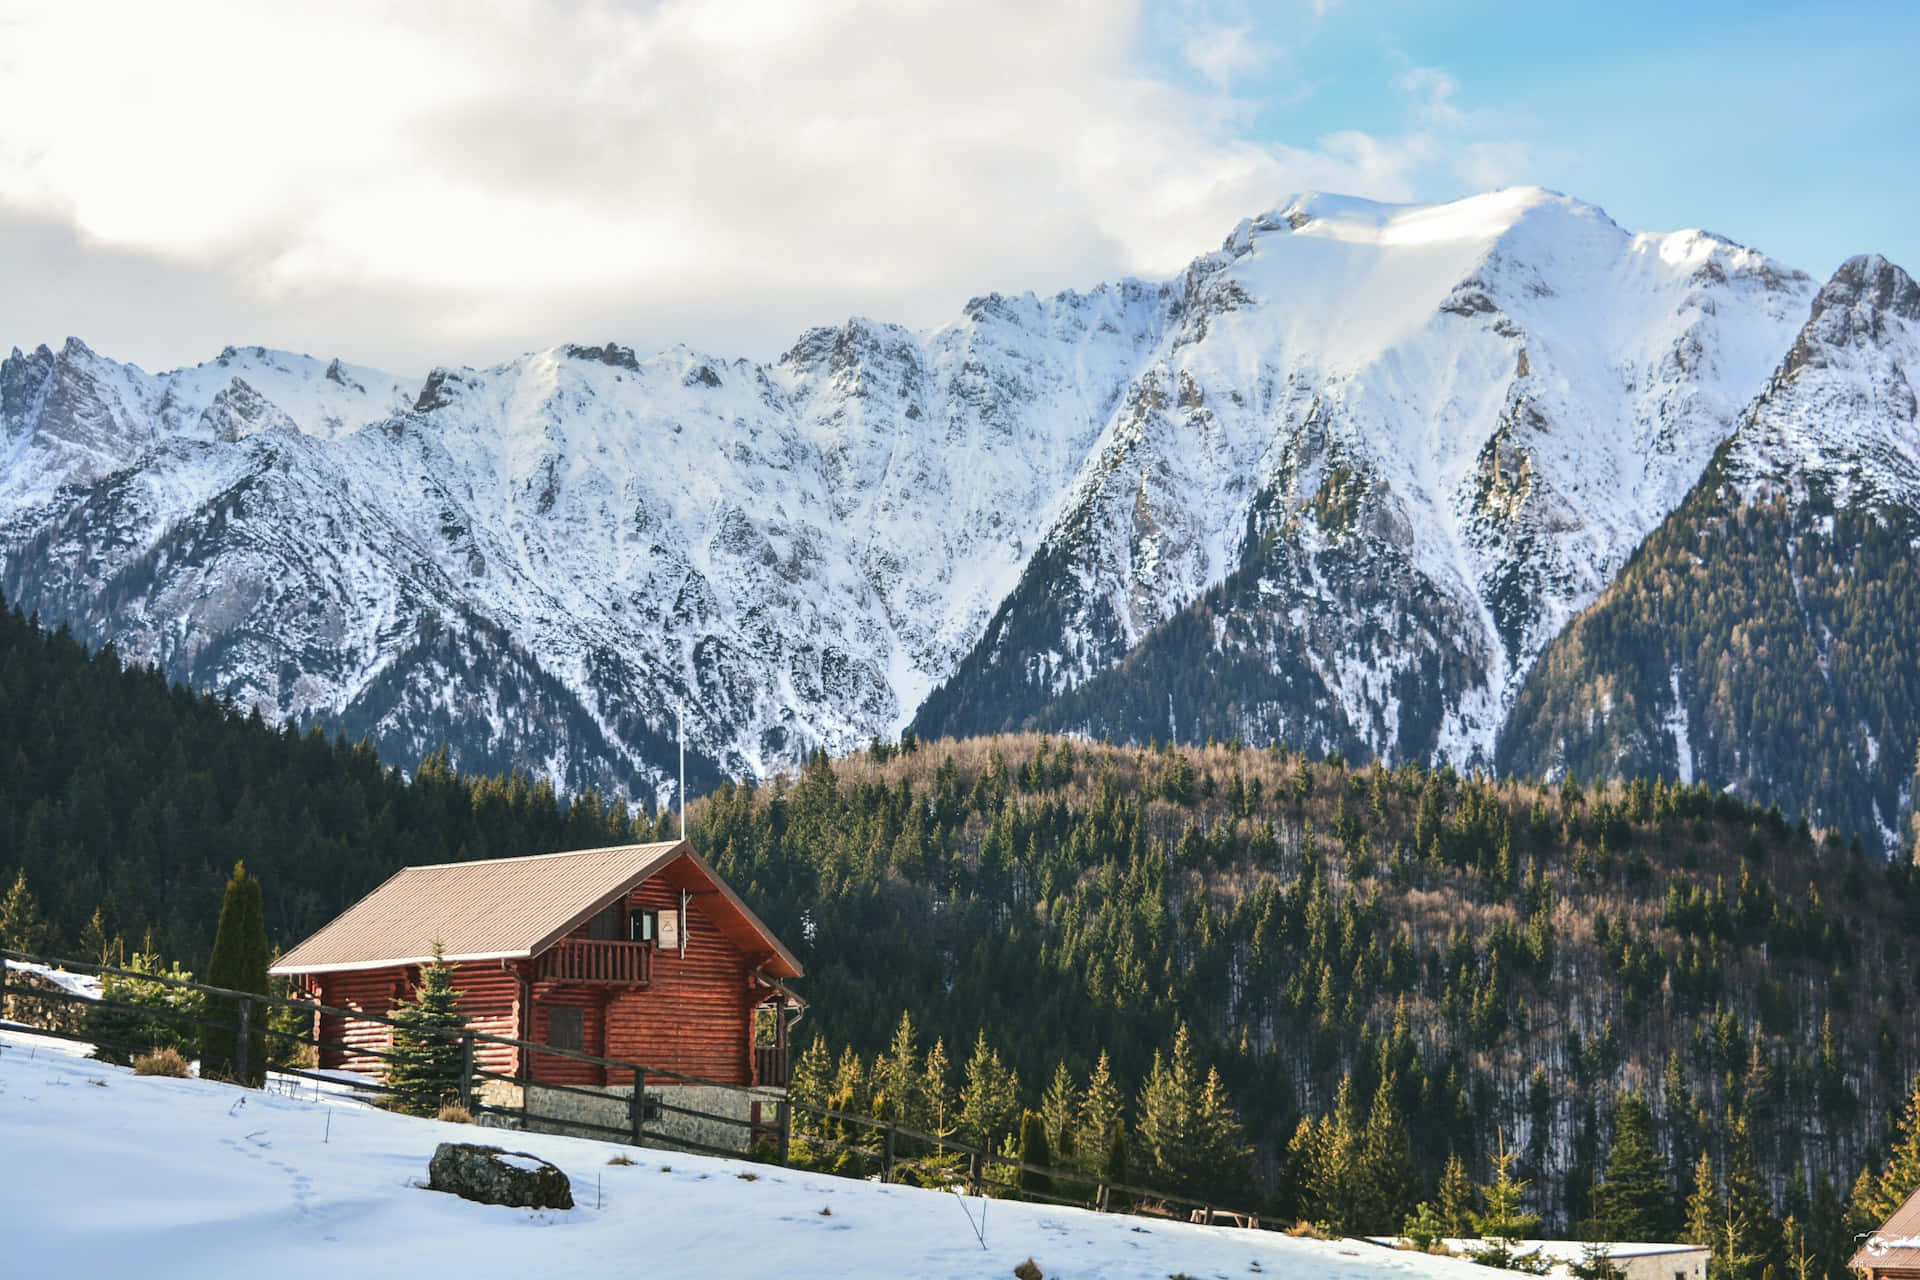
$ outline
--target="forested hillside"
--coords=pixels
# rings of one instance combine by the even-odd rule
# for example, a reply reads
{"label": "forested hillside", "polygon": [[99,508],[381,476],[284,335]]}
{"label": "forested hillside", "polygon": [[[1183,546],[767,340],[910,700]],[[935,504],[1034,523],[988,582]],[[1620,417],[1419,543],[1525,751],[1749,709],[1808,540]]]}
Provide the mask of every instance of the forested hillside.
{"label": "forested hillside", "polygon": [[[1750,1142],[1755,1167],[1781,1208],[1848,1186],[1884,1142],[1920,1055],[1913,996],[1920,965],[1920,888],[1911,872],[1699,787],[1540,788],[1409,768],[1351,768],[1273,748],[1138,749],[1018,736],[886,745],[761,786],[724,785],[691,810],[692,838],[805,962],[811,1010],[800,1038],[873,1100],[868,1075],[907,1013],[921,1052],[939,1040],[957,1078],[982,1046],[1018,1076],[1021,1105],[1084,1089],[1104,1052],[1116,1094],[1129,1100],[1184,1037],[1194,1073],[1215,1067],[1255,1154],[1236,1196],[1370,1230],[1435,1187],[1451,1154],[1484,1179],[1500,1141],[1518,1152],[1533,1206],[1562,1228],[1597,1211],[1590,1189],[1612,1152],[1622,1091],[1642,1095],[1668,1174],[1669,1230],[1702,1155],[1719,1171]],[[636,821],[587,799],[563,810],[543,785],[462,778],[430,760],[407,782],[362,748],[276,730],[0,614],[0,878],[24,872],[57,949],[95,951],[118,933],[195,966],[203,962],[227,867],[242,856],[263,881],[272,940],[293,942],[404,863],[575,847],[668,832],[668,818]],[[1318,1138],[1358,1133],[1377,1111],[1404,1140],[1409,1182],[1359,1218],[1330,1196]]]}

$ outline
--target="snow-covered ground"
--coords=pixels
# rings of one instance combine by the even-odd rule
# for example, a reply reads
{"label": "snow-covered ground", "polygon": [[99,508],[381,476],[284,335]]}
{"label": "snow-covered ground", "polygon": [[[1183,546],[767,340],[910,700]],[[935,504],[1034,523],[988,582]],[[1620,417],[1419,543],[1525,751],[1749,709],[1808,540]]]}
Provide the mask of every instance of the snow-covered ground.
{"label": "snow-covered ground", "polygon": [[[75,1045],[0,1032],[0,1275],[24,1278],[275,1276],[365,1280],[389,1276],[1005,1277],[1030,1256],[1049,1277],[1289,1277],[1342,1280],[1406,1277],[1466,1280],[1495,1274],[1468,1262],[1399,1252],[1357,1241],[1319,1242],[1284,1235],[974,1199],[965,1208],[986,1224],[983,1249],[956,1195],[561,1137],[475,1129],[195,1080],[143,1077],[80,1057]],[[578,1207],[544,1212],[477,1205],[421,1187],[434,1146],[442,1140],[495,1141],[545,1157],[570,1175]],[[623,1151],[638,1163],[609,1165]]]}

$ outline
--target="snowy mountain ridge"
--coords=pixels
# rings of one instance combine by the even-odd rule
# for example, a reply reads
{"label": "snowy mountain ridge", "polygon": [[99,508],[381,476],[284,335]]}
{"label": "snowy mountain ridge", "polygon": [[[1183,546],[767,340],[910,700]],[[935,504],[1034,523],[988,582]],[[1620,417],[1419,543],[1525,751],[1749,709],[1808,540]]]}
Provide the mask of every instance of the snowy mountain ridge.
{"label": "snowy mountain ridge", "polygon": [[[1641,539],[1680,502],[1787,357],[1815,299],[1814,281],[1705,232],[1629,234],[1590,205],[1529,187],[1429,207],[1304,195],[1243,223],[1177,277],[1040,297],[986,295],[928,334],[861,319],[805,332],[775,363],[731,362],[678,347],[645,360],[619,345],[554,347],[487,370],[436,369],[422,382],[255,348],[159,376],[97,356],[75,340],[0,363],[0,533],[9,598],[274,717],[337,723],[406,761],[446,740],[469,767],[539,766],[571,789],[594,784],[652,800],[667,778],[675,710],[685,705],[695,785],[766,771],[904,727],[965,732],[1046,717],[1064,727],[1281,739],[1464,764],[1486,760],[1515,689],[1543,645],[1603,590]],[[1215,719],[1125,669],[1213,593],[1207,663],[1267,673]]]}

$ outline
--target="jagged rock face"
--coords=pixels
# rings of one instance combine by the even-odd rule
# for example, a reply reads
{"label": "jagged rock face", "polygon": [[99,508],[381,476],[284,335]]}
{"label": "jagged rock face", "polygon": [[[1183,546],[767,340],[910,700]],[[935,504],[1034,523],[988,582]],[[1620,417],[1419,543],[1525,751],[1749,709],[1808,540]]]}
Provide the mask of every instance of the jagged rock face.
{"label": "jagged rock face", "polygon": [[1875,256],[1848,261],[1815,298],[1809,319],[1756,404],[1692,493],[1652,536],[1605,596],[1547,648],[1501,737],[1499,760],[1505,767],[1571,771],[1587,776],[1625,772],[1698,780],[1895,850],[1911,837],[1916,750],[1920,750],[1920,659],[1916,659],[1912,619],[1920,615],[1920,426],[1915,419],[1920,386],[1920,291],[1906,273]]}
{"label": "jagged rock face", "polygon": [[[1524,190],[1420,210],[1317,197],[1246,224],[1186,275],[1179,325],[1134,382],[1048,540],[981,644],[920,715],[925,730],[970,731],[1036,722],[1101,734],[1276,737],[1402,758],[1484,764],[1518,681],[1546,641],[1605,586],[1637,543],[1685,494],[1804,320],[1813,283],[1749,250],[1698,233],[1630,236],[1588,205]],[[1225,689],[1178,673],[1237,673]],[[1214,626],[1176,622],[1188,608],[1210,613]],[[1262,672],[1288,688],[1260,688]]]}
{"label": "jagged rock face", "polygon": [[[1029,723],[1138,737],[1269,737],[1397,759],[1484,763],[1541,649],[1613,581],[1637,544],[1676,510],[1762,390],[1874,352],[1914,306],[1911,281],[1875,259],[1853,264],[1815,302],[1813,281],[1701,232],[1634,236],[1580,202],[1523,189],[1425,209],[1310,196],[1248,222],[1177,277],[1041,298],[988,295],[930,334],[860,319],[808,332],[765,366],[677,349],[644,359],[619,344],[562,346],[489,369],[437,369],[421,382],[254,348],[161,376],[111,362],[75,342],[0,362],[0,538],[6,591],[22,605],[278,719],[365,731],[401,763],[445,742],[471,768],[527,767],[650,802],[672,786],[676,718],[684,707],[694,785],[767,770],[896,731],[961,732]],[[1852,414],[1912,414],[1911,385],[1885,372],[1842,379],[1823,410],[1837,439]],[[1859,472],[1863,485],[1901,462],[1897,452]]]}
{"label": "jagged rock face", "polygon": [[676,715],[687,711],[690,784],[762,773],[820,746],[842,751],[897,728],[966,650],[1008,587],[1170,305],[1166,288],[1131,283],[1047,300],[978,298],[959,323],[926,336],[861,320],[805,334],[777,364],[760,366],[677,350],[644,361],[619,345],[562,347],[489,370],[437,370],[415,387],[349,367],[253,349],[159,378],[92,356],[18,355],[0,368],[15,463],[4,509],[6,591],[23,606],[274,717],[371,734],[391,759],[410,762],[445,741],[467,768],[533,767],[574,791],[590,785],[651,802],[676,775]]}

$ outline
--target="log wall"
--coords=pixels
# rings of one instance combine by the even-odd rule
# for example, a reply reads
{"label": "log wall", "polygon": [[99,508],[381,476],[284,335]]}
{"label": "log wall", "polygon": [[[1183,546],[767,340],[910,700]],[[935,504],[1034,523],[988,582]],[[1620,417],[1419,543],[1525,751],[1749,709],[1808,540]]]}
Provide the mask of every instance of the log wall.
{"label": "log wall", "polygon": [[[459,1008],[474,1031],[509,1037],[518,1036],[519,965],[505,970],[495,961],[454,966],[453,984],[460,995]],[[411,998],[417,986],[414,967],[395,967],[314,975],[309,979],[319,1003],[390,1018],[396,1006]],[[319,1067],[354,1071],[383,1078],[386,1062],[376,1055],[389,1049],[391,1028],[383,1024],[319,1014]],[[508,1075],[518,1072],[517,1053],[511,1046],[477,1044],[476,1063],[484,1069]]]}
{"label": "log wall", "polygon": [[[651,985],[647,990],[617,992],[608,1009],[606,1055],[720,1083],[743,1084],[750,1082],[748,960],[707,918],[696,895],[688,910],[687,951],[660,949],[654,956]],[[670,881],[671,868],[634,890],[630,909],[678,910],[680,886]]]}

